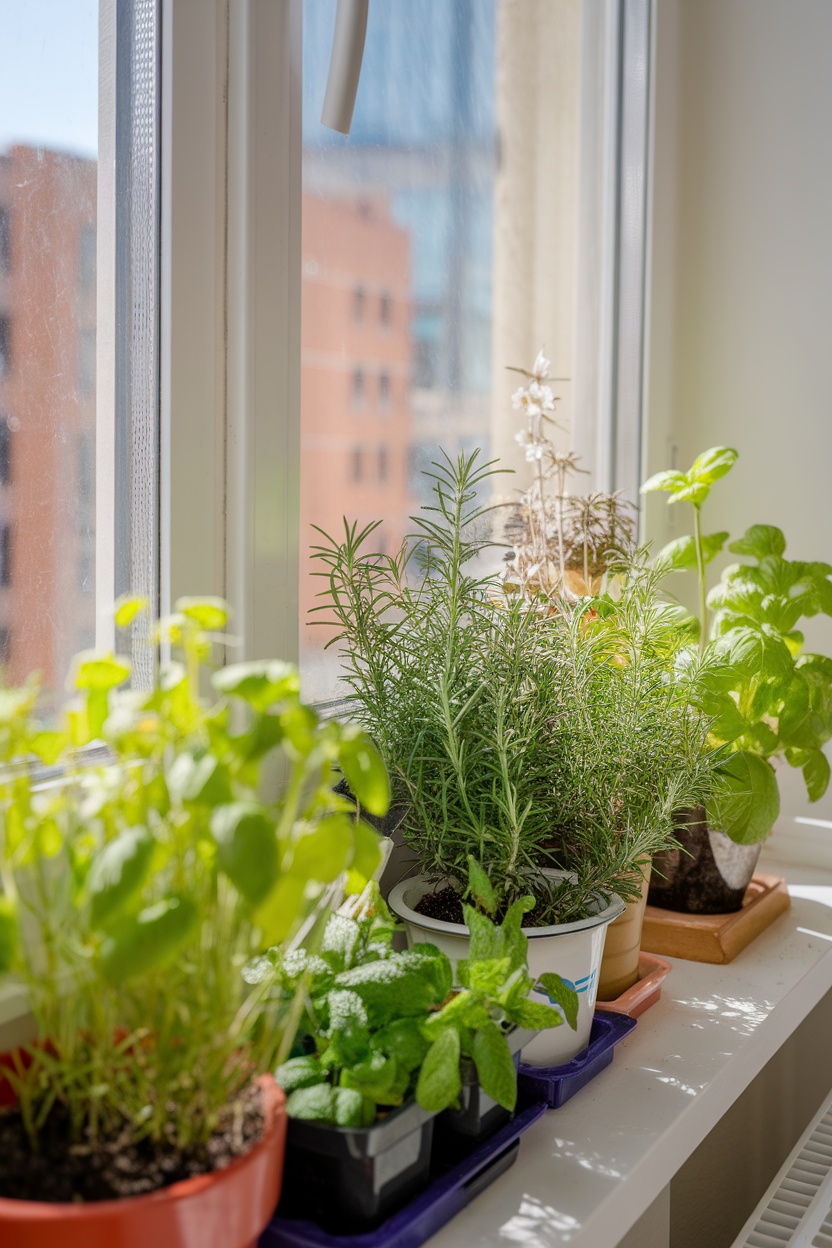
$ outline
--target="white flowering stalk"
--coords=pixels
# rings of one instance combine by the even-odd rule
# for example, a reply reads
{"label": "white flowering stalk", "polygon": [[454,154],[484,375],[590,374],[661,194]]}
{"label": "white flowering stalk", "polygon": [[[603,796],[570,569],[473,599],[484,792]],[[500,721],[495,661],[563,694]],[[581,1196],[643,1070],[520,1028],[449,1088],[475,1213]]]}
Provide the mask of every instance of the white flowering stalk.
{"label": "white flowering stalk", "polygon": [[512,395],[512,408],[523,413],[526,422],[514,438],[524,450],[526,460],[535,467],[532,487],[521,496],[519,508],[508,528],[517,538],[505,577],[506,589],[534,598],[562,596],[575,599],[595,591],[612,551],[629,551],[633,547],[634,527],[632,509],[620,492],[573,497],[566,490],[570,474],[583,471],[574,452],[558,450],[548,432],[558,426],[554,418],[557,401],[551,386],[550,362],[540,350],[531,370],[513,369],[528,379]]}

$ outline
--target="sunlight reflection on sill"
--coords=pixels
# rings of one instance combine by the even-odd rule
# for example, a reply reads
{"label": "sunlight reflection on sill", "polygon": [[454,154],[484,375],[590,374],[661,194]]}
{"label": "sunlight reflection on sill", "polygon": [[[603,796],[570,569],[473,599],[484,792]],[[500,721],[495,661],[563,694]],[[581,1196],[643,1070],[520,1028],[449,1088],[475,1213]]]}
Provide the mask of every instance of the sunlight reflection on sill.
{"label": "sunlight reflection on sill", "polygon": [[828,942],[832,942],[832,934],[819,932],[815,930],[802,927],[798,927],[796,930],[801,933],[819,938]]}
{"label": "sunlight reflection on sill", "polygon": [[541,1248],[551,1242],[551,1235],[553,1231],[564,1237],[571,1237],[570,1233],[578,1230],[580,1225],[576,1219],[536,1200],[524,1193],[519,1212],[501,1227],[499,1232],[501,1238],[528,1248]]}
{"label": "sunlight reflection on sill", "polygon": [[813,901],[828,907],[832,909],[832,887],[803,884],[789,884],[789,893],[794,898]]}

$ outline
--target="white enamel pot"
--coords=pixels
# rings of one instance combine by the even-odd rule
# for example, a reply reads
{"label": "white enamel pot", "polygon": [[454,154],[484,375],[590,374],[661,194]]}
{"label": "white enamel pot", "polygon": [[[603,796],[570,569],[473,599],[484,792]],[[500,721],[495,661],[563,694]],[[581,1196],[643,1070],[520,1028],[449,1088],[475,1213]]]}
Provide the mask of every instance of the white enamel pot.
{"label": "white enamel pot", "polygon": [[[522,1061],[539,1067],[560,1065],[571,1061],[589,1042],[607,926],[625,910],[624,902],[614,893],[609,899],[599,897],[595,904],[595,912],[585,919],[567,924],[523,928],[529,942],[529,972],[536,979],[545,972],[554,972],[573,985],[578,994],[579,1006],[576,1032],[566,1025],[540,1032],[522,1051]],[[469,934],[466,926],[434,919],[418,913],[415,909],[422,897],[436,886],[425,877],[420,875],[400,882],[392,889],[388,898],[390,909],[404,922],[409,943],[431,943],[442,949],[455,967],[457,960],[468,958]],[[530,997],[546,1002],[550,999],[540,992],[531,992]]]}

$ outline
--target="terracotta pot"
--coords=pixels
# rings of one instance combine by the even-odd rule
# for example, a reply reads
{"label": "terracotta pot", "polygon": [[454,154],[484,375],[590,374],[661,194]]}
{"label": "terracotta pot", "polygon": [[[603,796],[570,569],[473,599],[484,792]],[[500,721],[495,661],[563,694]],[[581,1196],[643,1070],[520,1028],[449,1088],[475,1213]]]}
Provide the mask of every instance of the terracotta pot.
{"label": "terracotta pot", "polygon": [[639,959],[644,913],[646,908],[651,864],[646,861],[641,868],[641,895],[639,900],[628,904],[624,912],[610,924],[607,930],[599,976],[598,1002],[612,1001],[637,982],[639,975]]}
{"label": "terracotta pot", "polygon": [[246,1155],[237,1159],[224,1169],[191,1178],[142,1196],[79,1205],[0,1199],[0,1244],[5,1248],[256,1248],[258,1238],[274,1213],[280,1194],[284,1162],[287,1121],[284,1095],[269,1075],[260,1080],[263,1089],[265,1122],[262,1138]]}
{"label": "terracotta pot", "polygon": [[674,832],[683,849],[667,850],[654,857],[648,899],[650,905],[679,912],[695,914],[720,914],[736,912],[742,908],[744,895],[754,873],[762,848],[762,844],[744,845],[735,843],[722,832],[709,828],[704,808],[698,807],[683,814]]}

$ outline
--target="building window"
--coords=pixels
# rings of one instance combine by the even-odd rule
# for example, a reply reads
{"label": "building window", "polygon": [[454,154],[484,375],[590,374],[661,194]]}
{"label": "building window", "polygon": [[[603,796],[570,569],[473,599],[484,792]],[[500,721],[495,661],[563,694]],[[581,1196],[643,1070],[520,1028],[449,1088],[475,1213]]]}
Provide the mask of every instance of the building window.
{"label": "building window", "polygon": [[7,274],[11,271],[11,223],[8,208],[0,205],[0,273]]}
{"label": "building window", "polygon": [[0,667],[5,668],[9,666],[11,659],[11,632],[9,628],[5,626],[0,626]]}
{"label": "building window", "polygon": [[80,331],[78,343],[78,387],[79,393],[83,398],[88,398],[95,392],[96,368],[96,329],[85,329]]}
{"label": "building window", "polygon": [[380,374],[378,382],[378,402],[379,408],[383,411],[389,411],[391,404],[391,379],[388,373],[384,372]]}
{"label": "building window", "polygon": [[382,326],[389,327],[392,323],[392,303],[390,295],[386,292],[382,292],[380,299],[379,315]]}
{"label": "building window", "polygon": [[360,408],[365,405],[366,397],[366,392],[365,377],[362,369],[358,368],[353,371],[351,390],[351,403],[353,407]]}
{"label": "building window", "polygon": [[11,480],[11,429],[8,419],[0,417],[0,485],[8,485]]}
{"label": "building window", "polygon": [[8,316],[0,314],[0,381],[11,372],[10,340],[10,322]]}
{"label": "building window", "polygon": [[12,539],[12,526],[6,522],[0,526],[0,587],[9,587],[12,583],[11,555]]}
{"label": "building window", "polygon": [[86,225],[81,227],[79,234],[78,273],[78,287],[87,291],[95,289],[96,277],[96,230],[94,226]]}
{"label": "building window", "polygon": [[377,464],[378,480],[385,483],[388,479],[389,459],[388,447],[382,444],[378,449],[378,460]]}
{"label": "building window", "polygon": [[366,293],[362,285],[355,288],[353,296],[353,319],[359,323],[363,322],[366,308]]}
{"label": "building window", "polygon": [[359,446],[355,446],[352,451],[350,461],[350,476],[352,481],[359,482],[363,479],[363,449]]}

